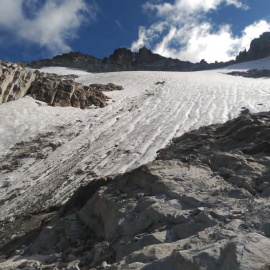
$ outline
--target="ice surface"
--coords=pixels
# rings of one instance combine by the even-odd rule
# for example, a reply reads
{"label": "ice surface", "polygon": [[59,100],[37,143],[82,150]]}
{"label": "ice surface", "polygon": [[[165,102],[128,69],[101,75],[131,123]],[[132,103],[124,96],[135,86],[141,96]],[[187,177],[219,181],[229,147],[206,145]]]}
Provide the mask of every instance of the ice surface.
{"label": "ice surface", "polygon": [[[156,157],[156,152],[170,142],[172,138],[192,129],[211,124],[224,122],[237,116],[243,107],[248,108],[251,112],[268,111],[270,107],[270,79],[253,79],[223,74],[230,69],[241,68],[249,69],[269,66],[270,58],[239,64],[227,69],[195,72],[120,72],[96,74],[75,71],[71,69],[57,67],[45,68],[41,71],[63,74],[79,74],[77,81],[84,84],[101,83],[115,83],[123,86],[125,90],[105,93],[112,98],[110,104],[104,108],[82,110],[74,108],[56,108],[50,107],[29,97],[4,104],[0,106],[0,148],[1,156],[5,156],[16,143],[23,141],[30,141],[50,131],[52,142],[61,141],[62,145],[53,152],[45,159],[26,163],[12,172],[0,173],[0,188],[3,187],[0,193],[0,201],[8,199],[15,191],[17,195],[5,204],[0,205],[2,217],[31,209],[35,206],[40,204],[39,199],[41,195],[47,198],[46,203],[42,202],[43,207],[63,203],[82,182],[92,181],[93,175],[101,176],[121,173],[151,161]],[[165,84],[155,84],[164,80]]]}
{"label": "ice surface", "polygon": [[267,58],[246,62],[235,64],[225,68],[226,71],[226,69],[233,70],[242,70],[256,69],[260,70],[265,69],[270,69],[270,57],[267,57]]}

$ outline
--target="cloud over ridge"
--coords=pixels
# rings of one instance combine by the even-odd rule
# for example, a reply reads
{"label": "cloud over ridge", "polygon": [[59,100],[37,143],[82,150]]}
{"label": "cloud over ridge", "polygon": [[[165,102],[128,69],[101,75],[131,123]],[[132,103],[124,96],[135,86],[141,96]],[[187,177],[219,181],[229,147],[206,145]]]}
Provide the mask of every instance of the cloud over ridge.
{"label": "cloud over ridge", "polygon": [[17,42],[26,41],[31,44],[35,44],[45,48],[52,54],[56,53],[69,51],[70,49],[68,42],[76,37],[79,29],[86,21],[93,20],[97,11],[97,7],[93,5],[87,4],[85,0],[47,0],[43,1],[39,0],[0,0],[0,29],[4,30],[10,37]]}
{"label": "cloud over ridge", "polygon": [[174,0],[174,4],[166,2],[161,3],[156,0],[151,2],[147,2],[142,6],[145,11],[154,13],[157,21],[148,28],[142,26],[139,29],[138,39],[132,43],[131,49],[136,52],[140,47],[145,46],[150,47],[156,53],[169,57],[196,62],[204,59],[209,62],[220,61],[226,61],[233,58],[242,50],[249,47],[251,40],[257,37],[262,33],[266,31],[270,31],[270,23],[265,20],[256,21],[252,24],[245,27],[240,36],[235,36],[232,32],[231,25],[227,24],[222,24],[217,27],[212,25],[206,17],[210,12],[218,9],[224,6],[232,6],[239,9],[246,10],[250,8],[240,0]]}

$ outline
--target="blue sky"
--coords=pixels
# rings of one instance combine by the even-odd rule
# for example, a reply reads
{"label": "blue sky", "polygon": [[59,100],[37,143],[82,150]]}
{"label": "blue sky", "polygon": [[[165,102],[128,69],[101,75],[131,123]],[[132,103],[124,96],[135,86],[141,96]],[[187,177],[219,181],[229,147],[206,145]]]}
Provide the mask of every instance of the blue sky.
{"label": "blue sky", "polygon": [[80,51],[101,58],[112,53],[114,49],[121,47],[131,48],[135,51],[141,47],[146,46],[155,52],[165,56],[195,62],[205,58],[208,62],[219,61],[224,61],[234,58],[241,49],[248,48],[251,40],[266,31],[270,31],[270,0],[169,0],[165,1],[157,0],[56,0],[0,0],[0,59],[11,61],[28,61],[43,58],[70,51]]}

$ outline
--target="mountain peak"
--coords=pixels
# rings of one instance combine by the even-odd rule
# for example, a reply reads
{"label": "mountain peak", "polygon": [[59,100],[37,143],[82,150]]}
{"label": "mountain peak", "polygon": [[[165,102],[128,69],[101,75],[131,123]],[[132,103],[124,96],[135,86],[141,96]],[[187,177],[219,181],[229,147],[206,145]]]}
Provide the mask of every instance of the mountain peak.
{"label": "mountain peak", "polygon": [[259,59],[267,57],[270,55],[270,32],[265,32],[258,38],[256,38],[251,41],[250,48],[247,52],[246,48],[244,51],[240,52],[238,56],[236,57],[236,61],[241,62],[242,62]]}

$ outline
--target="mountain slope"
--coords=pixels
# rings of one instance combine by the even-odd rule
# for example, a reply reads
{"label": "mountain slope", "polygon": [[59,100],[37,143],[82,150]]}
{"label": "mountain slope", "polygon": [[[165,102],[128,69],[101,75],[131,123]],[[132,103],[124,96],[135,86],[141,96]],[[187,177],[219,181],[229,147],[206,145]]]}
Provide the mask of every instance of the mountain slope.
{"label": "mountain slope", "polygon": [[106,108],[81,110],[73,108],[53,108],[27,97],[14,102],[7,103],[0,106],[0,139],[1,165],[0,178],[3,191],[0,195],[2,219],[11,215],[42,210],[52,206],[59,205],[66,201],[77,187],[92,180],[94,177],[121,173],[151,161],[156,156],[156,152],[169,143],[172,138],[192,129],[218,122],[223,122],[238,115],[244,106],[253,112],[266,111],[270,108],[269,98],[270,92],[269,81],[264,79],[248,79],[230,76],[225,74],[226,70],[217,70],[192,73],[148,72],[128,72],[81,75],[76,81],[88,85],[92,83],[107,83],[111,82],[123,85],[124,91],[107,93],[112,99]]}
{"label": "mountain slope", "polygon": [[[242,68],[264,68],[270,59],[264,59],[218,70],[193,72],[152,72],[146,71],[91,74],[83,71],[58,67],[48,67],[41,71],[63,74],[75,74],[79,76],[76,81],[85,85],[96,83],[113,83],[124,86],[124,90],[105,93],[111,98],[107,107],[85,109],[52,107],[28,96],[0,105],[0,212],[0,253],[6,261],[10,255],[18,254],[33,255],[24,261],[22,256],[0,264],[0,269],[13,269],[22,263],[21,269],[34,270],[38,259],[43,264],[53,264],[48,269],[72,269],[107,266],[112,263],[111,270],[130,269],[162,269],[182,265],[189,269],[263,269],[268,265],[270,243],[268,237],[269,233],[269,114],[250,115],[248,111],[255,112],[270,111],[270,80],[264,78],[256,79],[230,76],[225,73]],[[184,135],[177,139],[172,139],[188,131],[212,124],[226,122],[240,114],[239,118],[224,125],[211,126]],[[81,260],[80,266],[76,267],[77,259]],[[158,156],[158,160],[146,165]],[[166,149],[159,151],[171,142]]]}
{"label": "mountain slope", "polygon": [[[254,115],[245,114],[224,124],[212,125],[195,130],[173,140],[171,144],[160,152],[157,160],[126,173],[115,177],[104,177],[80,186],[68,202],[59,210],[51,208],[44,212],[36,212],[29,215],[20,215],[1,223],[0,240],[0,253],[6,261],[0,264],[0,269],[55,270],[87,269],[134,270],[155,270],[160,269],[177,270],[181,269],[234,270],[267,270],[270,265],[270,200],[269,156],[270,150],[270,113],[259,113]],[[8,256],[13,256],[11,260],[6,260]]]}

